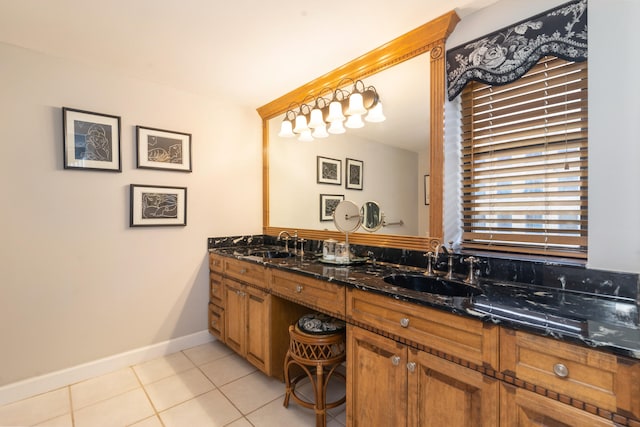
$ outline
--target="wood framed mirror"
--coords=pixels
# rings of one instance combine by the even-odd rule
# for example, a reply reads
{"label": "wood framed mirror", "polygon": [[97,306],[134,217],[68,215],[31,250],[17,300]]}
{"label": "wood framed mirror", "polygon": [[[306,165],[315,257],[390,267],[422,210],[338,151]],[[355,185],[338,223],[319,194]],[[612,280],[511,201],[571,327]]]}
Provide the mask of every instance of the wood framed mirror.
{"label": "wood framed mirror", "polygon": [[[431,199],[428,211],[428,233],[423,236],[358,232],[349,235],[350,243],[365,245],[423,250],[429,247],[433,239],[443,240],[443,196],[444,127],[445,77],[445,41],[460,19],[454,10],[409,32],[290,92],[257,109],[262,119],[263,143],[263,234],[276,236],[282,230],[297,230],[299,236],[308,239],[324,240],[331,238],[340,240],[343,234],[338,231],[296,227],[295,224],[277,224],[271,222],[270,210],[270,144],[276,143],[270,135],[270,130],[276,124],[273,119],[285,113],[293,103],[299,103],[307,97],[317,97],[325,87],[335,87],[346,78],[357,80],[369,77],[423,54],[429,54],[429,69],[425,71],[425,79],[429,78],[429,141],[423,142],[429,146],[430,178]],[[315,207],[309,206],[307,211],[316,212]]]}

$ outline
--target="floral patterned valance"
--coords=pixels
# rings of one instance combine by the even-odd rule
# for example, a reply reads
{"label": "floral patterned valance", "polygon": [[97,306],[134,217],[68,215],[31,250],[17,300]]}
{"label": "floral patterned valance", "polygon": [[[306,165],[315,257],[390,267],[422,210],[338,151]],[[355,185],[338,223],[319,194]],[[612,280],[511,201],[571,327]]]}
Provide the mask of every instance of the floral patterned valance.
{"label": "floral patterned valance", "polygon": [[579,62],[587,59],[587,0],[576,0],[568,3],[508,27],[447,51],[446,58],[448,99],[452,100],[459,94],[467,83],[473,80],[492,85],[501,85],[515,81],[527,72],[544,56],[553,55],[566,60]]}

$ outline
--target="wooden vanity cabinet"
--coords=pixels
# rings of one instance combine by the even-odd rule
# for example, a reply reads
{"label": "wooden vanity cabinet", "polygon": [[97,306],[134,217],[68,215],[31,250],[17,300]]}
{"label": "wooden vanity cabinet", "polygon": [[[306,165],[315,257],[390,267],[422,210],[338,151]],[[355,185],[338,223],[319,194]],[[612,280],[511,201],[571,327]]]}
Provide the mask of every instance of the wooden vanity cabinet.
{"label": "wooden vanity cabinet", "polygon": [[448,354],[467,360],[466,355],[481,365],[497,364],[497,345],[498,329],[493,326],[486,328],[478,321],[467,324],[468,319],[409,303],[350,288],[347,292],[347,319],[392,335],[395,340],[353,325],[347,325],[347,426],[387,425],[400,426],[497,426],[499,417],[499,381],[474,370],[400,342],[422,343],[436,350],[448,349]]}
{"label": "wooden vanity cabinet", "polygon": [[270,272],[269,284],[272,293],[286,299],[336,317],[344,318],[345,314],[345,286],[294,273],[291,273],[273,268]]}
{"label": "wooden vanity cabinet", "polygon": [[554,427],[575,427],[579,426],[600,427],[612,427],[617,425],[612,421],[559,401],[551,399],[534,392],[508,384],[502,382],[500,392],[500,425],[512,427],[539,427],[543,426]]}
{"label": "wooden vanity cabinet", "polygon": [[215,254],[209,254],[209,296],[208,319],[208,330],[213,336],[224,342],[225,340],[225,322],[224,315],[225,313],[223,295],[223,285],[222,281],[223,265],[222,258]]}
{"label": "wooden vanity cabinet", "polygon": [[347,426],[409,426],[413,427],[434,426],[497,426],[499,414],[499,381],[485,376],[476,371],[464,367],[355,326],[349,325],[347,332],[347,361],[348,368],[347,393]]}
{"label": "wooden vanity cabinet", "polygon": [[[636,418],[640,418],[640,361],[553,339],[521,331],[516,331],[503,328],[501,332],[501,350],[500,371],[527,383],[527,387],[555,398],[543,400],[540,402],[550,408],[559,404],[562,409],[571,405],[587,411],[597,408],[614,413],[627,414]],[[526,390],[517,390],[513,393],[503,392],[510,406],[519,408],[518,413],[532,414],[534,408],[530,408],[525,405]],[[548,418],[552,411],[543,411]],[[513,425],[529,425],[526,423]]]}
{"label": "wooden vanity cabinet", "polygon": [[252,287],[229,278],[225,278],[224,283],[226,334],[225,342],[233,350],[244,357],[260,370],[270,375],[271,362],[270,357],[270,308],[271,296],[266,291]]}
{"label": "wooden vanity cabinet", "polygon": [[390,298],[386,296],[351,288],[346,292],[346,311],[348,319],[394,335],[412,342],[422,344],[431,348],[477,365],[497,369],[498,365],[498,350],[499,328],[494,325],[435,309]]}

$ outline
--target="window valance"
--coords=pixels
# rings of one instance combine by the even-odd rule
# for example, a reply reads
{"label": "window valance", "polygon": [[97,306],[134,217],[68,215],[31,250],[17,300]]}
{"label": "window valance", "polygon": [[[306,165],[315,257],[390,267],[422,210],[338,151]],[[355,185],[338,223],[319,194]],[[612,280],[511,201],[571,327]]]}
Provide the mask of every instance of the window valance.
{"label": "window valance", "polygon": [[517,80],[535,65],[543,56],[553,55],[566,60],[578,62],[587,60],[587,0],[578,0],[567,3],[503,29],[447,51],[446,57],[448,100],[454,99],[469,81],[475,80],[490,85],[503,85]]}

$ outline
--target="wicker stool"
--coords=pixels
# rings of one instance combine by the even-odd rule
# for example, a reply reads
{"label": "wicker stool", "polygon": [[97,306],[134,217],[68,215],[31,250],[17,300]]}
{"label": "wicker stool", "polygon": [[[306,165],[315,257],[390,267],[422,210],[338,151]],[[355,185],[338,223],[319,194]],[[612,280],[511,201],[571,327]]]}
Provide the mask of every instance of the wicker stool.
{"label": "wicker stool", "polygon": [[[284,373],[286,390],[283,406],[288,407],[290,396],[301,406],[314,409],[316,414],[316,427],[326,427],[326,410],[339,406],[345,402],[346,395],[335,402],[326,402],[326,391],[329,381],[334,375],[346,381],[344,374],[335,370],[345,361],[345,339],[344,322],[321,315],[304,315],[296,324],[289,327],[290,343],[284,362]],[[297,394],[295,389],[298,382],[305,378],[309,378],[314,390],[315,402],[310,402],[303,399]],[[303,373],[291,378],[290,370],[294,365],[302,369]],[[319,325],[323,322],[323,326],[309,330],[308,325]]]}

